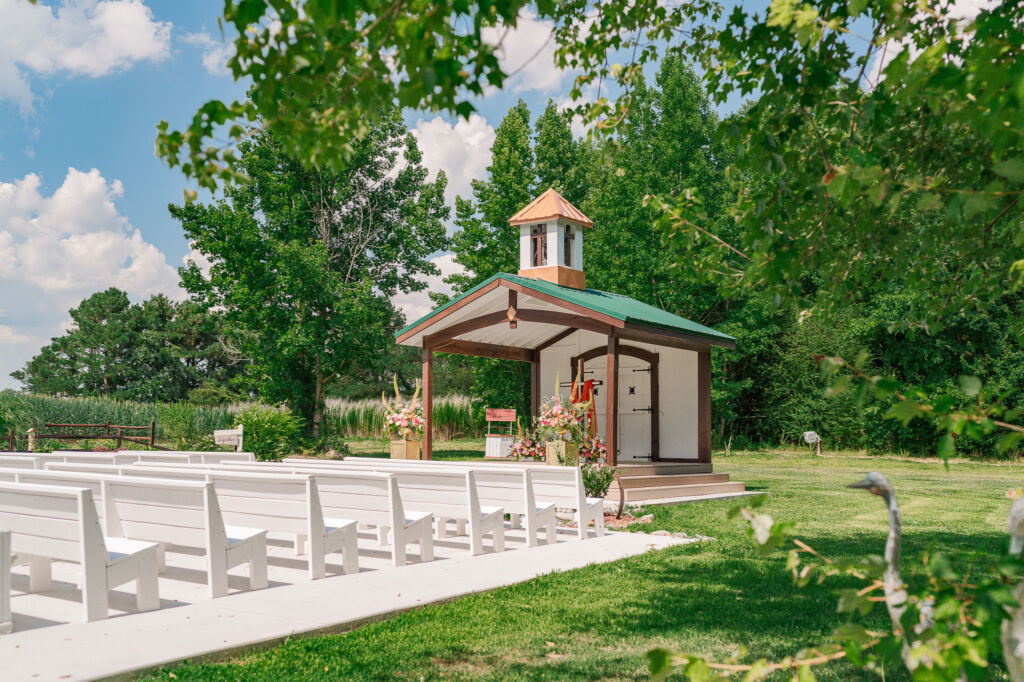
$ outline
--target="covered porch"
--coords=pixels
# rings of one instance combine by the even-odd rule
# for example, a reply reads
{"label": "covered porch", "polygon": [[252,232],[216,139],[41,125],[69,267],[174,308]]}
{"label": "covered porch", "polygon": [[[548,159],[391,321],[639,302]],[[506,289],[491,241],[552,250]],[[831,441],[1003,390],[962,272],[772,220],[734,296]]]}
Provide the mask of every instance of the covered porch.
{"label": "covered porch", "polygon": [[499,273],[401,330],[396,336],[397,343],[422,349],[423,404],[426,426],[422,456],[432,458],[433,359],[440,352],[527,362],[531,367],[531,412],[537,416],[543,395],[551,395],[557,384],[566,397],[576,374],[594,380],[599,434],[605,438],[610,466],[622,462],[711,464],[711,347],[736,347],[732,337],[628,297],[608,292],[564,286],[542,279]]}

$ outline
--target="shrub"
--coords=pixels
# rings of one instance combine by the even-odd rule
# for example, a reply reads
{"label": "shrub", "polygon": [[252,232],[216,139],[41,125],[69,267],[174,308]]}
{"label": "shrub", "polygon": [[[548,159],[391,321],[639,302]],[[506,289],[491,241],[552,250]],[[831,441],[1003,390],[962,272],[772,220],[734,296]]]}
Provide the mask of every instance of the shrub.
{"label": "shrub", "polygon": [[229,405],[237,400],[238,396],[230,391],[226,386],[212,382],[206,382],[201,387],[193,389],[188,393],[188,402],[196,406],[212,407]]}
{"label": "shrub", "polygon": [[31,412],[30,407],[25,395],[12,390],[0,391],[0,437],[6,437],[11,430],[15,431],[19,437],[24,437],[25,426],[29,421]]}
{"label": "shrub", "polygon": [[170,441],[179,449],[193,449],[198,446],[204,434],[200,431],[195,408],[189,403],[183,402],[159,404],[159,422],[162,426],[163,439]]}
{"label": "shrub", "polygon": [[615,468],[598,463],[589,464],[582,465],[582,477],[587,496],[604,498],[615,476]]}
{"label": "shrub", "polygon": [[304,421],[301,417],[294,415],[285,407],[272,407],[260,405],[254,405],[241,410],[236,416],[236,421],[244,427],[244,444],[246,449],[252,451],[259,460],[279,460],[294,453],[298,448]]}

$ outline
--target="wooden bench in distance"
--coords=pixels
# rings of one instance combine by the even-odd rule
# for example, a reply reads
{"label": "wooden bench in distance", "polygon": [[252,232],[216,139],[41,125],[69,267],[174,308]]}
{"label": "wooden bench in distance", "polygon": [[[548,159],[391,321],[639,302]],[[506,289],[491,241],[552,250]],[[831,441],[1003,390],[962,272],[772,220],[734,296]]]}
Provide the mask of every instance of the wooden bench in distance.
{"label": "wooden bench in distance", "polygon": [[42,458],[36,457],[28,454],[8,455],[0,455],[0,468],[33,469],[37,469],[42,468]]}
{"label": "wooden bench in distance", "polygon": [[[605,532],[604,525],[603,498],[587,498],[582,479],[582,474],[579,467],[490,462],[480,464],[478,468],[504,467],[521,471],[527,469],[533,472],[533,483],[536,499],[541,506],[552,503],[561,508],[574,510],[574,517],[578,530],[578,536],[582,539],[588,537],[588,527],[590,523],[594,524],[596,536],[603,536]],[[373,467],[381,459],[364,457],[346,457],[342,462]],[[412,466],[424,464],[431,466],[448,467],[466,466],[467,462],[448,462],[433,461],[424,463],[416,462],[408,462]],[[296,462],[298,459],[288,458],[287,462]],[[319,460],[324,464],[330,464],[325,460]],[[304,460],[311,462],[317,460]]]}
{"label": "wooden bench in distance", "polygon": [[[389,531],[392,537],[393,565],[401,566],[406,564],[406,547],[410,544],[419,544],[421,561],[433,561],[432,529],[433,531],[433,513],[405,510],[399,485],[393,474],[358,470],[334,471],[324,470],[308,471],[280,464],[256,463],[248,465],[225,464],[215,465],[202,465],[214,469],[228,471],[248,471],[262,473],[269,471],[286,474],[293,473],[314,475],[325,517],[350,519],[377,529],[380,545],[386,545]],[[153,465],[139,464],[144,467]]]}
{"label": "wooden bench in distance", "polygon": [[[159,609],[157,545],[151,543],[104,536],[89,489],[0,482],[0,526],[11,531],[9,552],[16,554],[15,563],[27,562],[30,567],[30,588],[34,591],[48,591],[52,589],[51,560],[66,561],[80,564],[82,569],[82,591],[85,620],[94,621],[108,617],[108,589],[135,580],[138,611]],[[9,578],[4,585],[5,599],[9,599]],[[9,561],[6,572],[9,577]]]}
{"label": "wooden bench in distance", "polygon": [[543,504],[537,503],[529,470],[519,466],[507,467],[496,467],[492,463],[476,464],[472,462],[446,463],[442,466],[434,466],[434,461],[414,461],[373,458],[373,462],[359,462],[351,463],[347,460],[311,460],[295,458],[287,458],[284,463],[305,466],[322,467],[329,470],[333,468],[349,468],[355,470],[371,470],[389,472],[430,471],[473,471],[480,504],[501,508],[511,516],[513,528],[518,528],[520,517],[524,519],[527,533],[527,546],[532,547],[537,545],[537,533],[544,531],[547,544],[557,542],[557,525],[554,503]]}
{"label": "wooden bench in distance", "polygon": [[311,475],[243,472],[216,470],[203,466],[166,467],[130,465],[118,468],[120,475],[183,480],[212,481],[225,523],[257,526],[271,532],[289,533],[297,537],[297,550],[309,539],[310,546],[308,564],[310,579],[319,579],[326,576],[326,555],[341,552],[344,574],[358,573],[358,547],[357,522],[351,519],[325,518],[315,478]]}
{"label": "wooden bench in distance", "polygon": [[[504,551],[504,509],[499,506],[482,506],[475,477],[476,471],[470,468],[441,470],[437,469],[396,468],[385,472],[397,475],[403,505],[407,510],[431,513],[436,520],[436,534],[439,539],[444,537],[447,520],[458,520],[468,525],[471,550],[473,554],[483,553],[483,540],[488,535],[492,535],[494,551]],[[245,467],[238,467],[228,464],[222,466],[238,470],[242,468],[254,471],[277,471],[286,470],[305,473],[316,473],[328,471],[344,475],[345,473],[358,474],[367,468],[340,465],[319,467],[287,462],[283,464],[263,463]]]}

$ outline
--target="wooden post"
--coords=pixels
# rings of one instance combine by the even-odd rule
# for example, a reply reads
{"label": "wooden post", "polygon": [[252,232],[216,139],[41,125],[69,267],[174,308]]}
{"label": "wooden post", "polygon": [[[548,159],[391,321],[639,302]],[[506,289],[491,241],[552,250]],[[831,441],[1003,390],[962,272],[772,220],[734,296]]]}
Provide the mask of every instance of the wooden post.
{"label": "wooden post", "polygon": [[123,429],[118,428],[117,433],[117,449],[120,450],[122,446],[123,438]]}
{"label": "wooden post", "polygon": [[698,462],[705,463],[711,463],[711,356],[710,351],[699,351],[698,356],[697,379],[697,446]]}
{"label": "wooden post", "polygon": [[106,422],[105,423],[105,437],[109,438],[110,436],[110,422],[108,421]]}
{"label": "wooden post", "polygon": [[617,416],[618,406],[617,393],[619,356],[618,351],[618,338],[613,334],[609,334],[607,351],[606,402],[605,440],[607,453],[606,461],[609,466],[615,466],[617,458]]}
{"label": "wooden post", "polygon": [[541,368],[540,351],[534,350],[532,354],[531,369],[531,416],[535,417],[539,416],[541,396],[541,388],[540,384]]}
{"label": "wooden post", "polygon": [[155,420],[151,421],[150,428],[150,446],[153,447],[155,446]]}
{"label": "wooden post", "polygon": [[432,402],[433,380],[433,349],[424,345],[422,353],[422,396],[425,425],[422,458],[426,460],[432,460]]}
{"label": "wooden post", "polygon": [[13,452],[15,449],[15,433],[14,429],[10,429],[8,436],[8,450]]}
{"label": "wooden post", "polygon": [[660,461],[660,397],[659,374],[659,359],[656,354],[650,364],[651,417],[650,421],[651,435],[651,456],[652,462]]}

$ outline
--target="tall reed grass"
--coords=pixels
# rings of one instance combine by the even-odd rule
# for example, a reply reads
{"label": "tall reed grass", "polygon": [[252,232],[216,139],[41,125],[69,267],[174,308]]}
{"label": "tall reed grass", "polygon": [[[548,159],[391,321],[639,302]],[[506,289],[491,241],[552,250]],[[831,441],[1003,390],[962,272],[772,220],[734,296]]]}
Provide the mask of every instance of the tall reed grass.
{"label": "tall reed grass", "polygon": [[[327,399],[326,421],[333,432],[346,437],[381,437],[384,411],[381,401],[371,399],[355,401],[336,399]],[[485,429],[485,422],[474,418],[471,401],[468,397],[456,395],[433,400],[433,416],[434,434],[437,438],[448,440],[459,437],[473,437],[481,435]]]}
{"label": "tall reed grass", "polygon": [[[0,413],[8,414],[7,419],[2,419],[5,436],[7,430],[14,429],[20,437],[31,427],[41,432],[45,423],[109,424],[127,426],[147,426],[154,420],[157,424],[157,438],[164,436],[164,427],[175,406],[170,404],[133,402],[101,397],[60,397],[19,393],[11,390],[0,391]],[[234,414],[226,407],[190,406],[195,430],[201,433],[211,434],[213,430],[233,427]]]}

